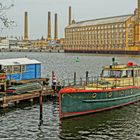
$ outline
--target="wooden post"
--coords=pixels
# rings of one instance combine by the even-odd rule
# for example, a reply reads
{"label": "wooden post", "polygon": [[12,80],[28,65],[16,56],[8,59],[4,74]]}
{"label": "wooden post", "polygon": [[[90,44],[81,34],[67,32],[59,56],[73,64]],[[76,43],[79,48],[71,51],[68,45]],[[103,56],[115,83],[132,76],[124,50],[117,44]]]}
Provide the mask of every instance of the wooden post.
{"label": "wooden post", "polygon": [[42,91],[40,91],[39,99],[40,103],[40,121],[42,121],[43,117],[42,104]]}
{"label": "wooden post", "polygon": [[88,76],[89,72],[87,70],[86,73],[86,86],[88,82]]}
{"label": "wooden post", "polygon": [[80,78],[80,83],[82,87],[82,78]]}
{"label": "wooden post", "polygon": [[74,72],[74,85],[76,85],[76,72]]}

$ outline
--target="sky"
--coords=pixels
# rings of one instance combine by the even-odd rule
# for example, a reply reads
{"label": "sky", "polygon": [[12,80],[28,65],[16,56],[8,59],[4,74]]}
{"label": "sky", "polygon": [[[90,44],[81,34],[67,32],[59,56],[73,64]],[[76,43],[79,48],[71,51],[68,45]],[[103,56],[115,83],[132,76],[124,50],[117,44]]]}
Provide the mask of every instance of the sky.
{"label": "sky", "polygon": [[28,12],[29,28],[29,39],[38,39],[42,37],[47,38],[47,19],[48,11],[51,11],[52,32],[52,37],[54,37],[54,14],[57,13],[58,15],[58,30],[59,38],[65,37],[64,36],[64,29],[68,24],[68,7],[71,6],[72,8],[72,18],[76,21],[81,21],[85,20],[102,18],[106,17],[122,15],[131,14],[133,14],[134,10],[137,6],[137,0],[0,0],[4,5],[13,3],[15,5],[9,10],[8,10],[6,14],[7,14],[9,18],[15,21],[16,25],[16,27],[5,29],[1,32],[0,31],[0,36],[15,36],[19,37],[23,36],[24,28],[24,12],[26,11]]}

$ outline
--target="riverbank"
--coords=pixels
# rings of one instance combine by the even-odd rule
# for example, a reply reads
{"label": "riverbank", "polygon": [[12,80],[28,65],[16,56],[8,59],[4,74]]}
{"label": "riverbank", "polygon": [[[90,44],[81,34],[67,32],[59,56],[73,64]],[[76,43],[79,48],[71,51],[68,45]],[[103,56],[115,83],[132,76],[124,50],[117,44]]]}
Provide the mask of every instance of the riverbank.
{"label": "riverbank", "polygon": [[0,49],[0,52],[44,52],[57,53],[64,53],[64,50],[60,49],[48,49],[50,50],[46,49]]}

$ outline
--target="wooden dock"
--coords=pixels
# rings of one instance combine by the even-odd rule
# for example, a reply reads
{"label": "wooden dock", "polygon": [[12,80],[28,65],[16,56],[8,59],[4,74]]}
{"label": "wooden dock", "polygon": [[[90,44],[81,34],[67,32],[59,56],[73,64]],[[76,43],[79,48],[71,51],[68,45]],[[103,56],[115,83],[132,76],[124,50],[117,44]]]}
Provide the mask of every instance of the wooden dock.
{"label": "wooden dock", "polygon": [[9,106],[11,103],[16,104],[20,103],[20,101],[25,101],[30,100],[28,101],[34,102],[32,101],[36,98],[38,98],[41,96],[39,95],[44,96],[56,96],[56,95],[52,89],[50,88],[52,87],[47,87],[45,91],[33,91],[29,93],[30,92],[26,93],[17,95],[5,96],[4,97],[0,99],[0,106],[1,108],[5,108]]}

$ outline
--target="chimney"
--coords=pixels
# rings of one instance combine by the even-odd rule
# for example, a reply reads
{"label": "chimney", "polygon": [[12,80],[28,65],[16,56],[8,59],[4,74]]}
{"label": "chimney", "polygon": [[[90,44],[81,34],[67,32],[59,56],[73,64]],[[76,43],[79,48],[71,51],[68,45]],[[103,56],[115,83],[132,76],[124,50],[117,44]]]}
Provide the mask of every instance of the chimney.
{"label": "chimney", "polygon": [[51,12],[48,12],[48,38],[47,38],[49,42],[51,39]]}
{"label": "chimney", "polygon": [[138,0],[138,17],[140,20],[140,0]]}
{"label": "chimney", "polygon": [[69,25],[71,25],[71,6],[69,6]]}
{"label": "chimney", "polygon": [[54,34],[54,40],[57,40],[58,38],[58,17],[56,13],[55,15],[55,21]]}
{"label": "chimney", "polygon": [[25,17],[24,22],[24,41],[28,41],[28,14],[29,13],[25,12],[25,16],[24,19]]}

